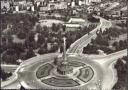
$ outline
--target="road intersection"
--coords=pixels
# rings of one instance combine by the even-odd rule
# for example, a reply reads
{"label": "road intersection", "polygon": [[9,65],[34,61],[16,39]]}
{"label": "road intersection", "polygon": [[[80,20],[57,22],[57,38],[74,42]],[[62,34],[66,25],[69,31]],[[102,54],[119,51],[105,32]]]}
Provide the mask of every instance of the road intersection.
{"label": "road intersection", "polygon": [[[70,48],[67,50],[67,54],[73,58],[73,56],[77,58],[78,57],[84,58],[80,60],[82,60],[93,68],[95,73],[94,76],[94,77],[97,82],[94,83],[98,83],[99,79],[101,87],[100,85],[101,90],[111,90],[113,86],[116,82],[117,78],[116,75],[116,71],[113,66],[117,60],[117,59],[127,55],[127,49],[111,54],[107,55],[103,55],[95,57],[96,56],[87,55],[83,55],[82,52],[82,48],[86,46],[90,42],[92,38],[96,38],[96,31],[101,28],[102,30],[106,30],[104,29],[107,28],[111,27],[112,23],[104,19],[99,17],[97,18],[100,18],[100,25],[95,28],[95,29],[90,32],[90,35],[85,35],[72,44]],[[25,86],[24,87],[29,89],[42,87],[42,83],[41,83],[37,80],[35,75],[33,74],[33,70],[35,70],[40,63],[41,66],[42,62],[44,62],[50,60],[52,60],[60,55],[61,57],[61,54],[57,53],[51,53],[53,54],[37,55],[37,56],[27,60],[20,64],[20,65],[16,70],[14,73],[15,77],[14,78],[9,80],[7,84],[4,83],[2,86],[3,90],[4,89],[14,88],[19,89],[20,84],[21,85]],[[22,73],[26,73],[24,77],[22,74]],[[33,80],[30,79],[33,78]],[[90,84],[93,85],[95,84]],[[86,61],[85,59],[86,57]],[[29,74],[28,72],[29,70]],[[53,88],[55,88],[54,86]],[[47,85],[46,86],[47,88]]]}

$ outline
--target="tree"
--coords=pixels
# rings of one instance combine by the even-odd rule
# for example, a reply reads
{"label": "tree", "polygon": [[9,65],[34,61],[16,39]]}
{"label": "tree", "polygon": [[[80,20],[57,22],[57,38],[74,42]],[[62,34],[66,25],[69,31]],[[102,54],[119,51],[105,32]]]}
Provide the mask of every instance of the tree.
{"label": "tree", "polygon": [[103,38],[101,35],[97,37],[95,41],[96,41],[96,44],[107,46],[110,44],[108,43],[107,39]]}
{"label": "tree", "polygon": [[93,39],[91,39],[91,43],[94,44],[95,44],[95,40]]}
{"label": "tree", "polygon": [[34,40],[35,34],[34,32],[33,32],[29,32],[28,37],[29,41],[32,42],[36,40]]}
{"label": "tree", "polygon": [[58,58],[56,56],[54,59],[54,64],[57,65],[58,63]]}
{"label": "tree", "polygon": [[101,20],[99,19],[98,19],[92,16],[93,15],[88,15],[88,21],[92,22],[93,23],[99,22]]}
{"label": "tree", "polygon": [[41,32],[46,38],[48,36],[49,32],[49,30],[47,26],[43,26],[43,31]]}
{"label": "tree", "polygon": [[25,39],[27,35],[25,35],[27,34],[22,31],[20,31],[17,35],[18,38],[21,39]]}
{"label": "tree", "polygon": [[116,40],[112,45],[112,46],[117,47],[119,44]]}
{"label": "tree", "polygon": [[38,40],[37,43],[39,46],[44,43],[45,43],[45,38],[43,34],[39,34],[38,36]]}
{"label": "tree", "polygon": [[40,33],[43,29],[39,23],[36,27],[36,32]]}
{"label": "tree", "polygon": [[26,89],[22,86],[21,85],[20,90],[24,90]]}
{"label": "tree", "polygon": [[47,53],[47,48],[43,47],[40,47],[39,51],[38,52],[39,54],[43,54]]}
{"label": "tree", "polygon": [[32,48],[28,49],[28,50],[25,57],[27,58],[25,59],[27,59],[31,58],[35,56],[35,54]]}
{"label": "tree", "polygon": [[12,76],[12,73],[7,73],[2,69],[0,69],[1,75],[0,73],[0,77],[4,82],[8,77]]}
{"label": "tree", "polygon": [[124,45],[124,41],[122,40],[120,40],[119,43],[119,48],[121,49],[125,49],[127,47]]}
{"label": "tree", "polygon": [[66,30],[66,25],[64,25],[62,27],[64,33]]}
{"label": "tree", "polygon": [[52,53],[57,51],[58,49],[58,45],[53,45],[50,51],[48,52]]}
{"label": "tree", "polygon": [[52,25],[52,30],[53,32],[57,32],[58,31],[57,28],[56,24],[54,22]]}
{"label": "tree", "polygon": [[3,53],[2,58],[3,62],[13,64],[17,64],[16,60],[20,59],[19,58],[16,51],[13,49],[9,49],[7,50]]}
{"label": "tree", "polygon": [[[127,81],[127,66],[126,68],[127,65],[123,63],[122,59],[124,59],[124,57],[119,59],[118,60],[116,63],[115,67],[117,71],[118,80],[114,87],[112,88],[115,89],[121,89],[122,90],[122,88],[128,86],[126,85]],[[126,58],[127,58],[127,57],[126,56]]]}

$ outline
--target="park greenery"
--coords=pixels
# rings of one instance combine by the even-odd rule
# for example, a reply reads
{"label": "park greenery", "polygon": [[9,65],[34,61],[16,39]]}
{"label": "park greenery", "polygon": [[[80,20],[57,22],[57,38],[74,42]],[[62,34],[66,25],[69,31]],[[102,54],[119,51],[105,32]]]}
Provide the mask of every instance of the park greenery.
{"label": "park greenery", "polygon": [[88,21],[93,22],[91,23],[95,23],[100,22],[100,19],[98,19],[92,16],[94,15],[90,14],[88,16]]}
{"label": "park greenery", "polygon": [[[61,24],[57,24],[53,23],[51,27],[43,26],[41,26],[38,22],[38,18],[35,16],[31,14],[4,14],[6,15],[2,15],[2,22],[1,27],[2,25],[1,46],[0,51],[2,58],[2,63],[13,64],[19,64],[18,60],[20,59],[22,60],[26,60],[35,56],[37,55],[35,54],[42,54],[51,53],[59,51],[62,52],[63,50],[63,37],[66,37],[67,39],[67,48],[69,48],[71,44],[84,35],[88,33],[96,27],[96,25],[92,24],[87,27],[88,26],[80,27],[77,30],[69,31],[66,30],[66,26]],[[35,36],[37,35],[37,37],[35,40]]]}
{"label": "park greenery", "polygon": [[[92,39],[90,44],[88,44],[85,48],[84,46],[83,53],[86,54],[98,54],[98,50],[100,50],[104,51],[104,53],[108,54],[116,52],[127,48],[127,43],[128,43],[126,39],[128,38],[123,39],[125,40],[121,40],[117,39],[121,36],[119,35],[123,35],[127,33],[127,29],[121,28],[123,29],[112,28],[108,28],[110,29],[106,29],[106,31],[101,32],[103,31],[99,30],[100,32],[97,33],[97,36],[95,40],[93,39]],[[110,43],[111,42],[113,43]]]}
{"label": "park greenery", "polygon": [[0,78],[2,81],[6,81],[11,75],[12,77],[12,73],[10,72],[6,72],[2,69],[0,69],[1,75],[0,73]]}
{"label": "park greenery", "polygon": [[119,58],[115,66],[115,67],[117,71],[118,80],[116,84],[114,85],[113,89],[116,90],[124,90],[122,89],[127,88],[127,80],[128,78],[127,77],[128,73],[127,75],[128,71],[127,72],[128,68],[128,63],[127,59],[128,61],[128,56],[126,56],[122,58]]}

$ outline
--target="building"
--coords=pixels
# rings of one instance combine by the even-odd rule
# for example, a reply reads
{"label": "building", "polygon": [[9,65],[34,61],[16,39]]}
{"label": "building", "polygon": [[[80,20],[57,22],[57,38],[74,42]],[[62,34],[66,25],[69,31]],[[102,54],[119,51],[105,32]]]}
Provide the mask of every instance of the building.
{"label": "building", "polygon": [[75,5],[75,0],[73,0],[71,3],[71,7],[75,7],[76,3]]}
{"label": "building", "polygon": [[[8,6],[10,6],[10,10],[11,8],[14,14],[15,10],[17,12],[25,10],[27,10],[27,7],[30,2],[27,1],[29,0],[7,0],[3,2],[9,3]],[[0,5],[8,5],[4,3],[2,4]]]}
{"label": "building", "polygon": [[85,0],[86,4],[86,5],[90,5],[92,3],[100,3],[102,1],[100,0]]}
{"label": "building", "polygon": [[1,10],[2,8],[4,12],[6,10],[7,12],[10,8],[10,3],[7,1],[1,1]]}
{"label": "building", "polygon": [[85,20],[81,18],[70,18],[68,22],[64,24],[66,27],[66,31],[73,31],[77,30],[85,24]]}
{"label": "building", "polygon": [[[75,6],[81,6],[81,5],[91,5],[92,3],[100,3],[101,2],[101,0],[69,0],[69,1],[67,0],[69,4],[70,3],[71,7],[75,7]],[[70,2],[69,2],[70,1]]]}
{"label": "building", "polygon": [[85,5],[85,0],[73,0],[67,3],[71,3],[69,5],[72,7]]}
{"label": "building", "polygon": [[39,9],[39,11],[44,11],[44,12],[49,10],[49,8],[45,6],[40,6]]}
{"label": "building", "polygon": [[[68,3],[64,1],[52,0],[48,1],[50,2],[46,2],[44,1],[40,2],[40,5],[38,5],[40,9],[40,11],[45,11],[52,10],[56,10],[61,9],[59,10],[66,9],[67,9],[68,5]],[[39,2],[38,1],[38,3],[39,3]]]}
{"label": "building", "polygon": [[84,5],[85,5],[85,1],[83,0],[79,0],[78,4],[79,6]]}
{"label": "building", "polygon": [[50,9],[67,9],[67,2],[61,2],[55,1],[57,2],[49,2],[48,7]]}
{"label": "building", "polygon": [[80,24],[67,23],[63,24],[66,25],[66,28],[79,28],[80,26]]}
{"label": "building", "polygon": [[76,24],[67,23],[63,24],[66,26],[66,31],[74,31],[78,30],[79,26],[80,27],[82,26],[80,24]]}
{"label": "building", "polygon": [[68,22],[69,23],[73,23],[80,24],[85,23],[85,20],[81,18],[70,18]]}

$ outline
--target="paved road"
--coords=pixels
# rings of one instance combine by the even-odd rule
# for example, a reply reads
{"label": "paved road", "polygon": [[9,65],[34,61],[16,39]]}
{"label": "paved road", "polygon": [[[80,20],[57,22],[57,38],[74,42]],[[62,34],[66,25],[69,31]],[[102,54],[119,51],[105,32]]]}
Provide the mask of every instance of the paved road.
{"label": "paved road", "polygon": [[123,50],[122,50],[118,52],[114,53],[112,53],[112,54],[97,58],[91,59],[92,60],[93,60],[99,63],[101,66],[104,72],[104,79],[102,84],[103,90],[111,90],[113,86],[114,86],[117,81],[118,77],[117,78],[117,73],[115,72],[117,72],[114,67],[114,65],[118,59],[124,57],[122,56],[127,56],[127,49]]}
{"label": "paved road", "polygon": [[7,81],[2,81],[1,84],[1,88],[4,89],[19,89],[20,88],[20,84],[18,80],[18,76],[16,72],[14,72],[12,76],[10,78],[9,77]]}
{"label": "paved road", "polygon": [[[42,88],[47,87],[48,88],[52,88],[46,85],[41,83],[36,77],[34,73],[35,70],[41,65],[43,64],[40,62],[49,62],[53,59],[52,58],[50,59],[49,57],[41,58],[35,57],[38,59],[38,63],[37,61],[34,62],[32,61],[34,63],[29,62],[29,66],[27,65],[23,66],[19,69],[17,73],[19,73],[19,77],[18,77],[22,85],[27,88],[30,89],[35,88],[33,89],[38,89],[42,87]],[[99,73],[103,71],[102,70],[99,65],[96,65],[98,64],[94,62],[89,60],[84,60],[81,56],[82,59],[80,60],[82,60],[90,65],[92,65],[92,66],[95,70],[96,71]],[[98,77],[101,78],[103,77],[99,75]],[[73,60],[76,58],[72,57]],[[29,60],[31,61],[33,59]],[[58,88],[60,87],[55,87]],[[68,86],[67,88],[69,89]],[[76,55],[75,57],[77,57]],[[29,74],[29,78],[28,76]],[[74,88],[73,86],[72,88]]]}
{"label": "paved road", "polygon": [[[113,66],[117,59],[127,55],[127,50],[123,50],[106,56],[96,58],[94,55],[94,58],[90,58],[90,59],[99,63],[103,69],[104,73],[104,79],[102,85],[103,88],[101,89],[107,90],[111,90],[114,84],[116,83],[117,79],[116,75],[116,71],[113,67]],[[89,42],[90,44],[91,39],[96,37],[96,30],[99,30],[97,29],[102,28],[102,30],[105,30],[106,27],[109,27],[107,28],[111,27],[112,24],[110,24],[112,23],[104,19],[100,19],[101,24],[96,28],[93,30],[92,31],[90,37],[89,35],[85,35],[81,38],[71,45],[71,49],[68,49],[67,53],[79,53],[81,54],[84,46],[85,47]],[[92,57],[92,56],[93,55],[89,56]],[[87,56],[85,57],[90,57],[88,56]]]}
{"label": "paved road", "polygon": [[[8,88],[15,89],[19,89],[20,87],[19,88],[20,84],[20,83],[18,79],[18,74],[17,73],[22,67],[29,66],[33,65],[33,63],[39,62],[44,59],[46,58],[49,59],[53,59],[53,58],[58,56],[58,53],[52,53],[50,54],[38,55],[35,57],[31,58],[27,60],[22,63],[21,64],[16,70],[13,75],[12,78],[11,78],[7,81],[2,82],[1,85],[2,89],[10,89]],[[5,65],[8,66],[10,65]],[[13,67],[14,67],[14,66],[13,65]],[[28,74],[28,76],[29,76],[29,75]]]}
{"label": "paved road", "polygon": [[[101,75],[101,77],[103,76],[103,80],[100,82],[104,82],[102,84],[102,89],[103,89],[111,90],[112,87],[115,83],[116,78],[117,80],[115,70],[113,67],[113,65],[117,59],[127,55],[127,50],[123,50],[112,54],[100,57],[91,57],[86,55],[83,57],[91,58],[89,59],[93,62],[90,64],[98,63],[98,66],[94,68],[101,67],[102,67],[103,75]],[[79,49],[81,49],[84,45],[89,43],[88,39],[89,39],[96,35],[95,34],[96,30],[102,27],[102,29],[103,31],[106,27],[111,26],[111,25],[112,24],[107,21],[103,19],[102,18],[101,23],[96,29],[94,29],[91,33],[92,36],[88,36],[86,35],[82,37],[82,38],[78,40],[73,44],[72,44],[70,49],[66,52],[69,53],[75,53],[79,51]],[[39,55],[38,55],[35,57],[28,60],[27,60],[21,64],[15,72],[16,75],[21,72],[23,72],[30,69],[27,67],[30,67],[34,65],[34,64],[38,62],[39,63],[45,60],[48,60],[52,59],[58,55],[58,53],[53,53],[53,54]],[[23,85],[28,88],[32,87],[30,88],[33,88],[35,87],[30,85],[27,84],[30,83],[31,82],[32,85],[40,85],[40,83],[36,82],[34,82],[38,80],[34,79],[34,81],[30,81],[31,79],[30,78],[32,77],[27,77],[30,76],[32,71],[31,71],[32,69],[30,70],[30,74],[29,72],[28,75],[26,75],[26,78],[24,78],[20,79],[20,80],[22,84]],[[7,89],[5,88],[10,88],[11,86],[17,88],[17,89],[19,88],[14,86],[18,86],[21,85],[17,82],[19,81],[18,78],[20,77],[16,76],[14,81],[11,82],[3,86],[2,88]],[[33,79],[34,78],[36,77],[32,74]],[[71,55],[74,56],[72,55],[76,56],[75,54]],[[86,41],[87,43],[84,42]],[[107,26],[106,24],[107,22]],[[35,67],[37,67],[36,65]],[[100,74],[98,75],[100,76]],[[27,83],[26,82],[27,79]],[[25,68],[26,67],[28,68]]]}
{"label": "paved road", "polygon": [[119,3],[118,2],[114,2],[111,6],[105,9],[105,11],[109,11],[119,5]]}
{"label": "paved road", "polygon": [[83,47],[84,47],[92,41],[90,40],[96,38],[96,34],[97,30],[102,29],[102,31],[106,30],[106,28],[110,28],[112,24],[111,22],[104,19],[100,17],[96,16],[95,17],[100,19],[100,25],[98,25],[95,29],[91,31],[89,35],[87,34],[83,36],[79,39],[73,43],[67,51],[67,53],[82,53]]}
{"label": "paved road", "polygon": [[[104,76],[103,82],[104,82],[102,86],[105,87],[103,88],[108,88],[108,90],[112,90],[110,89],[111,87],[108,87],[109,85],[106,87],[106,83],[107,83],[111,81],[112,82],[110,85],[111,86],[111,84],[116,83],[112,81],[116,80],[115,79],[115,72],[114,74],[112,67],[111,69],[112,64],[111,66],[112,62],[113,62],[119,58],[123,57],[121,56],[126,56],[127,54],[127,50],[123,50],[109,55],[99,57],[95,58],[93,57],[89,57],[89,55],[88,57],[90,61],[87,61],[86,59],[86,63],[88,63],[94,67],[96,68],[97,67],[102,67],[102,70],[102,71],[98,71],[101,72],[103,71]],[[30,88],[36,88],[33,86],[41,86],[41,83],[40,82],[36,82],[37,80],[33,74],[29,74],[33,72],[33,70],[37,68],[37,66],[38,66],[40,65],[35,65],[37,62],[38,64],[40,63],[48,60],[52,60],[53,58],[57,56],[57,52],[56,54],[50,54],[42,55],[40,58],[39,56],[29,59],[29,63],[27,60],[24,64],[21,64],[21,65],[17,71],[15,71],[19,73],[22,72],[20,73],[27,71],[31,71],[26,75],[24,76],[27,78],[24,78],[20,77],[20,79],[21,82],[25,87]],[[19,78],[17,75],[16,78],[16,79],[4,86],[1,88],[7,89],[11,87],[16,88],[18,89],[20,85],[18,81],[18,77]],[[96,64],[94,63],[99,63],[98,65],[100,66],[95,66]],[[34,81],[31,81],[31,78],[34,78]],[[34,68],[32,67],[34,64],[35,66]],[[103,74],[98,75],[100,76],[101,78],[102,76],[99,75],[102,75]],[[85,56],[82,58],[87,57],[88,56],[86,56]],[[30,83],[33,85],[32,87],[30,84]],[[93,62],[90,62],[91,60]],[[101,70],[101,69],[97,69],[100,70]],[[27,81],[27,85],[26,83]],[[28,84],[29,82],[29,86]]]}
{"label": "paved road", "polygon": [[6,72],[13,72],[17,69],[18,65],[11,65],[1,64],[1,68]]}

